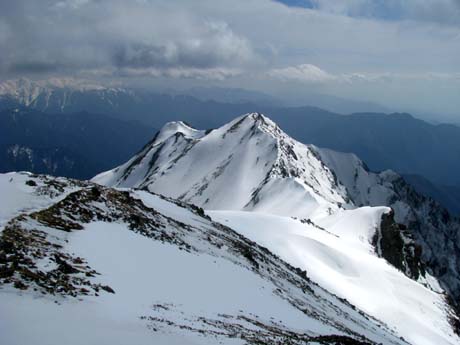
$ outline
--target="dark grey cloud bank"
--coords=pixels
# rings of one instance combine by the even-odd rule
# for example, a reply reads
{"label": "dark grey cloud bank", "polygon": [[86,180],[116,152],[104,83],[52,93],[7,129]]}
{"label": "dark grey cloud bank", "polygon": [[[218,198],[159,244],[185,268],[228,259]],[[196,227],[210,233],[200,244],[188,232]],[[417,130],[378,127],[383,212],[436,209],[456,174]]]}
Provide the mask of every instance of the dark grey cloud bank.
{"label": "dark grey cloud bank", "polygon": [[314,91],[344,97],[379,102],[397,109],[414,109],[455,114],[460,107],[459,93],[460,85],[460,4],[458,0],[345,0],[310,0],[311,8],[288,7],[278,2],[265,0],[199,1],[177,0],[41,0],[17,0],[0,2],[0,71],[3,79],[25,76],[38,78],[69,76],[109,80],[116,79],[126,83],[167,82],[169,86],[198,83],[209,85],[243,87],[284,95],[300,94]]}
{"label": "dark grey cloud bank", "polygon": [[0,45],[4,53],[1,62],[2,72],[9,74],[21,73],[68,72],[78,70],[104,73],[113,73],[123,69],[170,68],[190,68],[203,69],[220,67],[225,68],[232,68],[248,64],[255,58],[249,43],[244,38],[234,34],[224,21],[203,20],[197,16],[167,2],[119,1],[20,1],[2,2],[0,16]]}

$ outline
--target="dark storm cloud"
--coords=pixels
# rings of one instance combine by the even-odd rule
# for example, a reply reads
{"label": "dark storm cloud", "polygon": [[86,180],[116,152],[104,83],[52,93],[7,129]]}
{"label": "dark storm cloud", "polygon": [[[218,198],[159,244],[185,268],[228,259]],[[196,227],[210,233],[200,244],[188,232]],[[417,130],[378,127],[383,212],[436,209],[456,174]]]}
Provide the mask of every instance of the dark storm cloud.
{"label": "dark storm cloud", "polygon": [[116,48],[113,57],[114,64],[119,67],[135,67],[141,68],[165,66],[169,66],[175,62],[167,58],[167,48],[163,46],[158,46],[139,44],[132,44],[132,45]]}
{"label": "dark storm cloud", "polygon": [[0,49],[2,53],[0,68],[6,74],[23,73],[33,73],[64,72],[95,69],[126,68],[136,69],[153,68],[159,69],[166,68],[234,68],[246,65],[256,60],[255,55],[249,42],[243,37],[234,33],[227,23],[217,20],[204,20],[195,14],[184,12],[167,2],[123,1],[110,1],[106,0],[92,1],[77,0],[65,1],[47,1],[43,2],[18,0],[9,2],[2,2],[0,6]]}
{"label": "dark storm cloud", "polygon": [[[379,70],[384,66],[394,66],[399,69],[424,64],[428,66],[446,66],[451,69],[454,62],[448,57],[458,44],[458,31],[440,31],[432,28],[424,29],[423,25],[400,26],[370,21],[350,22],[339,14],[355,11],[368,11],[371,3],[373,13],[381,13],[381,4],[400,3],[399,0],[380,1],[360,0],[309,0],[317,10],[292,10],[274,2],[261,0],[249,2],[238,0],[217,3],[211,0],[190,1],[134,0],[42,0],[0,1],[0,70],[3,74],[38,73],[66,73],[93,70],[115,71],[125,69],[135,70],[154,69],[155,75],[166,69],[167,75],[177,75],[176,71],[207,69],[230,69],[245,72],[310,64],[329,63],[318,67],[328,70],[333,65],[337,72],[359,72],[357,68]],[[435,0],[405,1],[411,13],[418,12],[417,18],[427,15],[448,21],[460,6],[459,0],[436,0],[438,6],[433,6]],[[347,71],[341,71],[342,65],[346,65]],[[421,57],[414,61],[413,56]]]}
{"label": "dark storm cloud", "polygon": [[141,43],[129,43],[115,48],[112,57],[112,61],[116,67],[125,68],[125,67],[134,68],[148,68],[152,67],[157,68],[183,67],[202,68],[213,68],[223,65],[227,66],[232,64],[232,58],[238,59],[239,52],[235,51],[224,55],[212,48],[218,46],[218,42],[211,42],[210,41],[193,44],[188,44],[181,42],[169,42],[165,45],[161,45]]}
{"label": "dark storm cloud", "polygon": [[58,64],[49,62],[42,62],[34,61],[30,62],[24,61],[23,62],[13,63],[9,65],[8,69],[12,72],[22,74],[28,74],[47,73],[56,72],[62,69]]}

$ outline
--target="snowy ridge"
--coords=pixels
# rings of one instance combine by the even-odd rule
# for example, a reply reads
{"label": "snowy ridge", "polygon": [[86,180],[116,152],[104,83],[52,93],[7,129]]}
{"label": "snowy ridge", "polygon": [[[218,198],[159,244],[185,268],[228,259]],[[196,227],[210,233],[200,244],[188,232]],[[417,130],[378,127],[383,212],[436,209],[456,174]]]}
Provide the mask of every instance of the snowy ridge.
{"label": "snowy ridge", "polygon": [[[336,152],[325,149],[316,149],[319,156],[334,172],[341,184],[345,186],[350,199],[358,206],[365,205],[375,206],[384,205],[391,207],[394,211],[396,222],[405,225],[409,232],[404,232],[414,239],[416,244],[421,249],[421,259],[426,265],[431,274],[437,277],[443,288],[448,291],[459,306],[460,298],[460,219],[451,217],[447,211],[434,201],[415,192],[411,186],[407,184],[403,178],[391,170],[376,173],[370,172],[364,164],[353,154]],[[410,276],[429,285],[436,289],[436,284],[432,284],[417,273]],[[413,251],[420,252],[414,246]],[[406,235],[404,241],[408,240]]]}
{"label": "snowy ridge", "polygon": [[441,293],[435,292],[412,280],[387,262],[377,256],[371,242],[375,229],[379,227],[381,218],[389,210],[384,207],[376,208],[364,207],[345,211],[317,220],[313,224],[296,219],[265,214],[236,211],[208,211],[212,218],[231,227],[252,240],[266,247],[294,266],[306,271],[312,280],[329,291],[347,300],[353,305],[385,323],[412,344],[454,344],[459,341],[453,332],[448,320],[449,314]]}
{"label": "snowy ridge", "polygon": [[[341,183],[347,188],[347,192],[356,205],[386,205],[388,198],[394,194],[392,182],[400,177],[394,171],[388,170],[378,173],[370,172],[363,162],[354,154],[336,152],[328,149],[315,148],[324,163],[334,171]],[[398,217],[403,217],[402,210],[398,210]],[[404,219],[397,219],[402,223]]]}
{"label": "snowy ridge", "polygon": [[101,339],[110,344],[147,344],[156,343],[179,344],[257,344],[269,342],[279,344],[338,344],[407,344],[384,324],[369,316],[311,281],[307,272],[289,265],[266,249],[206,216],[202,209],[143,191],[122,191],[82,182],[70,193],[68,187],[74,186],[74,181],[21,174],[0,175],[1,185],[12,184],[10,190],[22,190],[38,199],[50,200],[43,191],[56,191],[56,203],[35,203],[27,212],[17,215],[21,208],[20,202],[3,217],[12,217],[0,230],[0,312],[2,341],[9,344],[71,344],[94,343]]}
{"label": "snowy ridge", "polygon": [[35,210],[48,207],[57,202],[69,194],[79,189],[82,184],[81,181],[65,178],[58,178],[42,175],[37,175],[25,172],[19,173],[11,173],[1,174],[0,183],[0,189],[2,192],[2,198],[0,198],[0,229],[12,218],[24,213],[28,213]]}
{"label": "snowy ridge", "polygon": [[[96,176],[93,181],[109,186],[147,188],[152,191],[188,202],[210,209],[254,210],[309,218],[313,213],[326,214],[347,205],[345,190],[336,183],[333,175],[309,147],[297,142],[284,133],[277,125],[263,115],[255,113],[242,116],[225,125],[206,134],[201,131],[181,131],[171,132],[171,128],[184,128],[181,124],[173,123],[167,124],[149,144],[138,154],[125,164],[115,169]],[[269,196],[273,193],[277,194],[276,202]]]}
{"label": "snowy ridge", "polygon": [[[433,276],[440,277],[432,260],[434,253],[432,249],[438,237],[445,240],[447,230],[438,231],[431,220],[425,223],[427,210],[438,211],[427,200],[413,192],[408,186],[399,185],[401,179],[394,172],[371,173],[356,156],[325,150],[293,140],[269,119],[257,113],[242,116],[219,128],[192,137],[182,131],[170,132],[178,124],[169,124],[138,154],[122,166],[96,176],[93,181],[107,186],[140,188],[195,204],[208,210],[210,215],[266,247],[291,264],[312,273],[313,280],[389,325],[412,344],[453,344],[459,341],[452,328],[457,319],[447,304],[442,290],[458,284],[457,272],[438,282]],[[450,257],[444,252],[442,257],[455,263],[458,253]],[[367,206],[391,206],[394,211],[386,207],[358,207]],[[419,221],[419,227],[414,227],[414,221]],[[292,217],[299,219],[293,223]]]}
{"label": "snowy ridge", "polygon": [[[294,141],[269,119],[258,113],[244,115],[217,129],[205,131],[197,130],[182,122],[169,123],[137,155],[121,166],[96,176],[92,183],[20,173],[0,174],[0,190],[5,197],[0,204],[0,318],[0,332],[10,344],[32,343],[38,339],[44,344],[68,344],[91,343],[102,337],[111,343],[224,344],[381,344],[451,345],[460,343],[456,326],[459,322],[444,293],[446,280],[435,280],[436,265],[428,266],[420,260],[450,254],[446,249],[435,248],[436,242],[449,235],[448,220],[426,199],[413,193],[393,172],[371,173],[356,156],[324,150]],[[414,223],[424,219],[428,221],[417,228]],[[33,326],[23,331],[24,322]],[[75,327],[83,331],[75,336]]]}

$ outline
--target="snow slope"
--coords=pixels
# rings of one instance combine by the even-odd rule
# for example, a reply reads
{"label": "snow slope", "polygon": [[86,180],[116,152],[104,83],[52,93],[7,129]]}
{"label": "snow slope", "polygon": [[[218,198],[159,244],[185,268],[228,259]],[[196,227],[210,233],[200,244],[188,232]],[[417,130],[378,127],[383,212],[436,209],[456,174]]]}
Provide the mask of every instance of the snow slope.
{"label": "snow slope", "polygon": [[416,244],[421,248],[421,258],[431,275],[436,276],[442,286],[456,301],[458,310],[460,309],[460,219],[450,216],[446,209],[430,198],[420,195],[400,176],[391,170],[375,173],[368,170],[364,164],[354,154],[334,152],[330,150],[317,148],[316,152],[323,162],[332,170],[341,184],[345,187],[350,198],[356,206],[367,205],[374,206],[385,205],[390,207],[394,210],[396,222],[406,225]]}
{"label": "snow slope", "polygon": [[217,129],[204,132],[193,129],[180,122],[169,123],[136,155],[123,165],[94,177],[93,181],[108,186],[146,188],[151,191],[192,203],[209,210],[242,210],[305,218],[320,217],[360,206],[389,206],[395,211],[395,221],[409,229],[400,233],[398,241],[405,244],[404,255],[409,257],[401,264],[393,263],[413,279],[423,279],[425,271],[439,279],[441,286],[460,304],[460,229],[460,220],[451,218],[448,213],[432,200],[418,194],[398,175],[391,171],[376,173],[370,172],[362,161],[353,154],[341,153],[300,143],[292,139],[267,117],[257,113],[244,115]]}
{"label": "snow slope", "polygon": [[314,214],[328,214],[347,204],[345,189],[337,184],[331,171],[327,169],[311,148],[295,141],[288,136],[273,122],[262,115],[254,113],[242,116],[219,128],[209,132],[198,131],[188,127],[182,123],[169,123],[159,133],[141,152],[120,167],[96,176],[92,181],[109,186],[144,188],[171,197],[198,205],[207,209],[248,210],[262,211],[276,214],[308,217]]}
{"label": "snow slope", "polygon": [[[0,237],[0,329],[2,343],[9,344],[175,344],[258,344],[262,343],[285,344],[333,344],[347,341],[351,344],[377,343],[400,344],[406,343],[384,325],[311,281],[304,272],[291,266],[264,248],[240,235],[229,228],[213,221],[198,208],[143,191],[117,190],[83,182],[70,193],[63,186],[72,186],[74,182],[61,179],[53,183],[53,178],[20,174],[7,174],[0,177],[14,185],[7,189],[1,184],[2,197],[11,198],[11,191],[22,190],[28,180],[28,193],[38,200],[42,196],[45,201],[28,205],[27,212],[15,217],[16,211],[11,208],[11,219],[4,225]],[[49,197],[42,192],[56,190],[56,201],[49,204]]]}
{"label": "snow slope", "polygon": [[12,218],[20,214],[47,207],[60,200],[70,193],[79,189],[81,183],[75,180],[63,178],[55,178],[43,175],[36,175],[26,172],[16,173],[12,173],[0,174],[0,189],[1,193],[0,202],[0,231],[6,222]]}
{"label": "snow slope", "polygon": [[334,294],[347,299],[352,304],[369,314],[384,322],[411,343],[419,345],[430,344],[456,344],[460,340],[453,332],[447,318],[446,307],[443,295],[432,291],[407,277],[401,272],[387,263],[384,259],[377,257],[371,243],[373,232],[380,225],[381,213],[388,212],[387,208],[376,208],[364,207],[354,210],[350,210],[316,221],[316,226],[290,218],[258,213],[235,211],[208,211],[212,218],[234,229],[268,249],[296,267],[306,270],[311,279]]}
{"label": "snow slope", "polygon": [[[242,116],[216,130],[204,132],[189,128],[184,123],[170,123],[140,152],[125,164],[95,177],[93,181],[108,186],[141,188],[195,204],[206,209],[209,214],[266,247],[294,266],[307,270],[314,281],[389,325],[413,344],[454,344],[459,342],[449,322],[455,318],[445,300],[443,289],[458,284],[455,272],[457,254],[446,256],[442,249],[437,251],[453,263],[438,267],[432,259],[435,247],[445,232],[443,228],[437,230],[428,214],[432,211],[437,212],[435,217],[442,218],[442,214],[425,199],[399,183],[400,177],[393,172],[371,173],[355,155],[339,153],[299,143],[288,136],[274,123],[263,115],[255,113]],[[391,219],[390,208],[358,206],[390,206],[395,210],[395,220],[414,229],[407,230],[393,222],[389,229],[381,227],[385,219]],[[437,268],[448,267],[452,275],[441,281],[442,289],[432,274],[440,275]],[[432,266],[423,266],[418,253],[421,245],[423,249],[423,259]],[[403,271],[398,271],[390,262]]]}

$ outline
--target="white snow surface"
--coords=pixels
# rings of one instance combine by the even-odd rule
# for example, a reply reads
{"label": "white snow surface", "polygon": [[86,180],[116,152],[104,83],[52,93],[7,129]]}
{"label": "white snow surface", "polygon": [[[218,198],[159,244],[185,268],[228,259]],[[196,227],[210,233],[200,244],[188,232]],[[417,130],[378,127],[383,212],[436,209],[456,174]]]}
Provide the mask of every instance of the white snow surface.
{"label": "white snow surface", "polygon": [[201,206],[208,209],[245,210],[262,211],[275,214],[306,217],[315,214],[328,214],[346,204],[344,188],[336,183],[330,170],[324,165],[311,148],[294,140],[284,133],[276,124],[261,114],[254,113],[241,116],[227,124],[206,134],[201,131],[192,130],[182,123],[168,123],[158,134],[154,141],[133,158],[121,166],[93,177],[93,181],[106,186],[147,188],[151,191]]}
{"label": "white snow surface", "polygon": [[[214,344],[215,340],[188,333],[182,334],[171,329],[164,333],[150,330],[140,316],[156,315],[152,307],[156,304],[172,304],[177,311],[171,321],[181,321],[182,313],[189,317],[196,316],[216,318],[218,313],[239,314],[243,311],[252,313],[266,320],[274,318],[295,329],[312,329],[321,333],[327,330],[318,322],[312,321],[307,325],[308,321],[303,314],[272,294],[273,287],[247,270],[243,270],[225,260],[206,255],[191,255],[172,246],[149,240],[127,230],[125,225],[101,223],[92,223],[84,230],[71,235],[67,250],[85,258],[103,275],[103,280],[116,290],[115,294],[87,297],[82,302],[58,300],[60,305],[53,303],[53,298],[36,297],[28,295],[19,296],[13,293],[1,293],[0,328],[2,343],[11,345],[34,344],[93,344]],[[242,344],[243,341],[227,341],[228,344]]]}
{"label": "white snow surface", "polygon": [[[57,181],[70,181],[64,178],[52,178],[44,176],[37,177],[37,176],[27,172],[12,172],[10,173],[0,174],[0,231],[7,221],[16,216],[22,213],[27,213],[48,207],[63,198],[70,193],[80,188],[70,182],[63,192],[58,191],[51,188],[46,188],[46,181],[54,180]],[[32,181],[37,184],[37,187],[33,187],[26,184],[27,181]],[[44,191],[40,192],[41,188]]]}
{"label": "white snow surface", "polygon": [[370,242],[375,229],[379,226],[381,214],[390,210],[384,207],[363,207],[353,210],[342,211],[329,217],[315,220],[315,224],[324,229],[308,224],[304,224],[296,219],[260,213],[235,211],[207,211],[212,218],[232,228],[270,250],[294,266],[306,270],[309,277],[323,287],[385,323],[411,343],[419,345],[438,344],[457,344],[460,340],[452,331],[446,316],[446,306],[442,295],[432,291],[407,277],[401,272],[390,265],[383,259],[377,257]]}
{"label": "white snow surface", "polygon": [[[357,207],[363,204],[380,205],[391,196],[390,180],[397,175],[389,171],[378,174],[368,172],[357,156],[338,153],[299,143],[288,136],[272,121],[260,114],[246,114],[213,131],[199,131],[181,122],[168,123],[141,152],[121,166],[97,176],[92,180],[99,184],[123,189],[165,217],[211,234],[222,231],[215,223],[148,191],[204,207],[208,215],[277,255],[286,262],[307,272],[307,276],[317,285],[312,296],[289,285],[289,293],[330,320],[341,323],[340,327],[306,315],[276,292],[279,284],[248,268],[247,262],[228,247],[198,240],[194,231],[185,233],[192,245],[201,248],[199,253],[185,251],[172,244],[163,244],[128,230],[125,223],[91,222],[83,230],[65,234],[66,250],[86,259],[102,275],[95,278],[113,287],[116,293],[83,298],[80,302],[25,293],[20,297],[12,290],[0,290],[0,314],[0,334],[4,334],[8,344],[23,344],[37,338],[45,344],[62,343],[77,343],[74,336],[63,331],[72,325],[88,331],[79,338],[85,343],[94,343],[97,338],[114,344],[134,343],[197,344],[216,343],[216,339],[173,327],[167,327],[155,320],[162,318],[183,325],[198,327],[200,318],[222,321],[223,314],[233,317],[251,314],[259,320],[296,332],[315,334],[342,334],[342,326],[382,344],[403,343],[399,336],[416,345],[452,345],[460,342],[448,323],[448,308],[441,293],[435,292],[412,280],[377,256],[370,241],[380,225],[382,214],[391,211],[386,207]],[[21,212],[44,207],[54,201],[47,196],[40,200],[23,184],[27,178],[13,175],[21,186],[8,185],[8,177],[0,177],[0,186],[8,197],[18,191],[12,202],[1,202],[6,207],[0,217],[5,221]],[[347,300],[359,310],[355,312],[330,294]],[[221,337],[217,341],[227,344],[238,344],[240,340]],[[26,332],[21,332],[23,319],[33,324]],[[360,309],[382,323],[361,316]],[[104,335],[111,328],[117,329],[105,339]],[[331,309],[323,300],[340,307]],[[154,307],[158,304],[169,305],[166,309]],[[395,331],[395,336],[388,332],[384,325]],[[146,192],[127,188],[146,188]]]}
{"label": "white snow surface", "polygon": [[[383,325],[348,306],[320,287],[312,285],[313,293],[305,291],[276,273],[280,269],[287,274],[294,274],[286,269],[281,261],[275,266],[266,263],[273,273],[267,275],[262,267],[257,271],[252,270],[246,259],[235,254],[234,248],[200,240],[200,233],[217,233],[244,241],[218,225],[186,208],[147,192],[138,191],[129,193],[157,212],[157,221],[164,220],[168,231],[177,231],[177,235],[199,250],[190,252],[180,249],[175,244],[164,243],[131,231],[125,223],[94,221],[86,224],[82,230],[67,232],[41,226],[40,228],[62,245],[65,252],[83,258],[101,274],[91,280],[107,284],[115,290],[115,294],[102,293],[98,296],[82,296],[74,298],[41,294],[30,290],[19,293],[10,286],[0,287],[0,331],[2,344],[14,345],[33,344],[41,345],[76,344],[245,344],[241,338],[232,336],[205,336],[206,331],[223,331],[215,324],[208,324],[205,320],[236,324],[250,329],[265,330],[256,324],[237,318],[243,316],[267,325],[302,334],[319,335],[344,334],[344,328],[365,336],[374,342],[388,344],[404,344]],[[95,206],[110,213],[109,207],[98,202]],[[180,222],[182,228],[174,228],[171,219]],[[298,306],[289,303],[288,298],[294,298]],[[312,316],[302,312],[303,307],[311,311]],[[193,327],[201,331],[191,331],[186,327]]]}
{"label": "white snow surface", "polygon": [[[358,207],[362,205],[385,205],[395,194],[391,183],[400,176],[391,171],[376,173],[369,172],[362,161],[353,154],[340,153],[297,142],[281,131],[277,125],[263,115],[255,113],[242,116],[225,125],[206,134],[192,137],[181,131],[172,134],[169,129],[179,124],[167,124],[151,144],[125,164],[95,177],[92,181],[109,186],[142,188],[201,206],[213,217],[267,248],[294,266],[305,269],[314,281],[373,316],[386,323],[412,344],[458,344],[460,340],[453,332],[448,322],[448,309],[438,284],[434,278],[427,276],[433,291],[407,277],[378,256],[371,244],[371,239],[380,224],[382,214],[391,210],[385,207]],[[402,222],[408,213],[406,203],[391,204],[396,210],[396,220]],[[291,218],[300,218],[303,222]]]}

